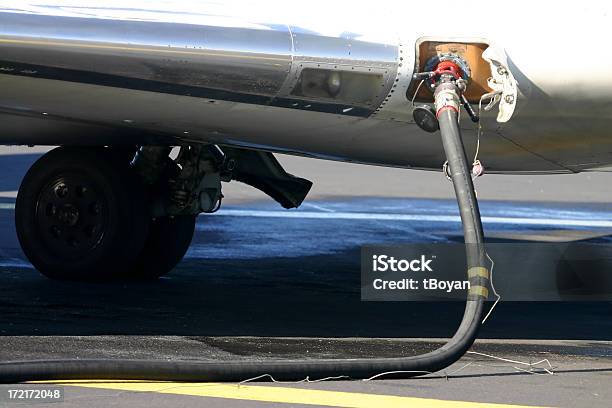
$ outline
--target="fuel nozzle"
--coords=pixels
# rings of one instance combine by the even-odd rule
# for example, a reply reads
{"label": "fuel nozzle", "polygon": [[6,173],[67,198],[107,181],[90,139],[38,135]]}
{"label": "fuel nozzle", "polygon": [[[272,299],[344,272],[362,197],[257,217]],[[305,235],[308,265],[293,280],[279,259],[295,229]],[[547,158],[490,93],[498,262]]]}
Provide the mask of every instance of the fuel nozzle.
{"label": "fuel nozzle", "polygon": [[[469,67],[465,61],[458,56],[449,54],[439,56],[435,56],[426,63],[424,72],[417,73],[413,74],[413,79],[427,82],[429,89],[438,93],[439,86],[443,83],[452,83],[457,90],[456,95],[458,95],[457,112],[460,106],[463,106],[471,120],[476,123],[479,122],[479,117],[467,99],[464,94],[471,73]],[[428,132],[434,132],[440,128],[437,120],[438,106],[435,110],[428,105],[421,105],[413,109],[413,117],[417,125],[422,129]]]}

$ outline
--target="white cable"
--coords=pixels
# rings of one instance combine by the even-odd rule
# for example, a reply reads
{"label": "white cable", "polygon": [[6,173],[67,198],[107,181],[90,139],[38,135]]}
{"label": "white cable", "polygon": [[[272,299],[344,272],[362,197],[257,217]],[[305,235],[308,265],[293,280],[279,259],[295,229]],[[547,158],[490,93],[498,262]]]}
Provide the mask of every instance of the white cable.
{"label": "white cable", "polygon": [[[543,359],[534,363],[530,363],[519,361],[498,357],[491,355],[483,353],[471,351],[467,351],[467,354],[471,354],[478,355],[486,357],[493,359],[520,365],[528,366],[531,370],[527,370],[516,367],[512,367],[521,371],[525,371],[532,374],[538,374],[538,373],[531,371],[533,369],[539,369],[544,371],[550,375],[554,375],[554,368],[548,359]],[[548,366],[548,368],[544,367],[536,367],[541,364],[545,362]]]}
{"label": "white cable", "polygon": [[286,384],[312,383],[334,380],[346,379],[350,379],[350,377],[345,375],[336,376],[330,377],[326,377],[319,379],[315,380],[311,380],[308,376],[301,380],[293,381],[277,381],[272,375],[268,374],[263,374],[258,376],[243,380],[237,383],[238,386],[244,384],[255,381],[259,379],[265,378],[269,378],[273,383]]}
{"label": "white cable", "polygon": [[411,100],[413,108],[415,105],[414,100],[415,102],[416,97],[421,86],[424,83],[425,79],[421,80],[417,87],[413,96]]}
{"label": "white cable", "polygon": [[380,373],[366,379],[361,380],[364,381],[370,381],[383,376],[393,374],[407,373],[420,374],[433,374],[433,372],[427,371],[404,371],[400,370],[398,371],[392,371]]}
{"label": "white cable", "polygon": [[473,362],[469,362],[458,369],[453,371],[449,373],[444,373],[446,378],[448,379],[448,377],[453,375],[461,371],[469,366],[473,365],[474,364]]}
{"label": "white cable", "polygon": [[482,118],[482,109],[483,111],[482,105],[484,100],[490,99],[489,104],[483,109],[488,112],[495,104],[495,97],[500,94],[497,90],[496,92],[487,93],[482,95],[479,100],[478,107],[478,115],[479,119],[477,127],[477,142],[476,149],[474,157],[474,162],[478,161],[478,157],[480,146],[480,139],[483,133]]}
{"label": "white cable", "polygon": [[494,285],[493,278],[493,272],[495,264],[493,260],[485,250],[485,254],[491,263],[490,274],[490,282],[492,290],[496,297],[496,299],[494,303],[480,324],[484,324],[495,308],[498,303],[501,299],[501,297],[496,290]]}
{"label": "white cable", "polygon": [[[467,351],[466,354],[470,354],[477,355],[513,364],[513,369],[535,375],[554,375],[554,368],[548,359],[543,359],[533,363],[526,362],[499,357],[479,352],[471,351]],[[323,378],[315,380],[311,380],[308,376],[302,380],[294,381],[276,381],[273,376],[269,374],[263,374],[258,376],[244,380],[236,384],[237,386],[263,378],[269,378],[272,382],[280,384],[289,384],[312,383],[342,379],[351,380],[351,377],[344,375]],[[360,381],[368,382],[387,375],[396,374],[403,374],[407,373],[414,374],[423,374],[427,375],[436,373],[429,371],[407,371],[400,370],[394,371],[383,372]],[[448,373],[444,372],[442,373],[447,379],[451,376],[461,371],[470,366],[475,366],[480,365],[473,362],[469,362],[459,368]],[[548,367],[537,367],[542,364],[546,364]],[[516,365],[526,366],[527,368],[516,367]],[[540,373],[534,370],[541,370],[546,373]]]}
{"label": "white cable", "polygon": [[479,120],[477,126],[477,143],[474,158],[474,162],[478,161],[478,157],[480,146],[480,139],[483,132],[482,121],[482,106],[483,100],[490,94],[483,94],[479,100],[478,109],[478,114]]}

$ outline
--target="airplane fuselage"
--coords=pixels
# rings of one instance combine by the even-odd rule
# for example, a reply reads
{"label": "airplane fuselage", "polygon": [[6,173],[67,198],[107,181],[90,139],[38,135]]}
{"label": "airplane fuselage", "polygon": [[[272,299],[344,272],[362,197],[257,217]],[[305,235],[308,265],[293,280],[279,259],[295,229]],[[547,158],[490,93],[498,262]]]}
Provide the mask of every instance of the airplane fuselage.
{"label": "airplane fuselage", "polygon": [[[598,42],[612,36],[611,14],[593,1],[555,9],[558,30],[543,32],[537,22],[544,17],[545,5],[529,9],[529,14],[519,9],[495,11],[487,1],[453,8],[446,14],[440,2],[430,18],[418,17],[406,5],[384,2],[374,11],[338,4],[296,7],[285,2],[272,5],[243,3],[222,5],[211,2],[172,6],[150,2],[86,2],[62,1],[18,2],[0,9],[0,144],[169,144],[205,142],[337,160],[390,166],[439,169],[444,161],[439,135],[424,132],[413,122],[411,97],[415,83],[411,76],[418,67],[417,43],[427,40],[458,44],[480,43],[505,51],[508,67],[519,85],[515,111],[507,123],[496,122],[497,108],[483,114],[479,157],[489,172],[575,172],[612,165],[612,56]],[[476,126],[464,117],[462,124],[468,155],[476,149]]]}

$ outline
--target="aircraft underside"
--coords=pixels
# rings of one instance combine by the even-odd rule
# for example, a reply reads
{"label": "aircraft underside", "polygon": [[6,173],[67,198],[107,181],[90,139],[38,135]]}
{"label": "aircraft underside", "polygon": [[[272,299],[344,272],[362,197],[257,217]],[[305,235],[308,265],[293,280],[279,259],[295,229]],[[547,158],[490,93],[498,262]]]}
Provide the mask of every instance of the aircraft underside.
{"label": "aircraft underside", "polygon": [[[462,23],[460,30],[441,13],[434,27],[424,21],[411,21],[405,25],[381,24],[380,17],[356,14],[341,24],[334,20],[333,31],[324,20],[304,17],[281,7],[272,15],[259,16],[255,10],[237,10],[203,2],[197,11],[169,8],[151,1],[123,16],[113,7],[95,3],[87,7],[65,0],[54,2],[27,2],[0,10],[0,113],[3,125],[0,143],[62,145],[161,144],[173,145],[209,143],[379,165],[440,170],[444,161],[439,136],[423,134],[412,116],[414,106],[432,101],[431,92],[412,77],[436,57],[454,55],[463,60],[470,71],[466,96],[476,111],[480,108],[481,141],[479,153],[487,172],[576,172],[612,165],[612,151],[608,128],[610,119],[610,81],[597,73],[604,72],[609,56],[599,53],[596,42],[581,40],[565,29],[542,51],[531,44],[538,39],[537,27],[509,33],[502,22],[478,29],[478,21],[487,18],[487,11],[477,7],[456,11]],[[558,63],[572,46],[599,56],[587,76],[580,64]],[[477,125],[462,114],[461,123],[468,155],[477,150]],[[606,28],[596,22],[583,28],[583,38],[602,35]],[[569,10],[558,16],[560,26],[579,12],[596,19],[590,11]],[[517,13],[504,15],[507,20],[532,18]],[[491,98],[480,100],[484,94],[496,94],[493,106],[486,108]],[[361,24],[364,18],[372,24]]]}

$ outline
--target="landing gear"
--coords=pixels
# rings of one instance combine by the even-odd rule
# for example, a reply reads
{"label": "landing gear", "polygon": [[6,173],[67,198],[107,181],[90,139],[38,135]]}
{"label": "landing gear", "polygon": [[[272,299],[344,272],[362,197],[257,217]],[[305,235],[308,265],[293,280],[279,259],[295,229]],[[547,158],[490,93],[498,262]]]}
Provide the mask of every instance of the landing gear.
{"label": "landing gear", "polygon": [[93,280],[106,280],[124,276],[142,252],[149,229],[149,220],[145,188],[138,178],[125,167],[114,165],[106,148],[72,148],[60,147],[46,154],[33,165],[24,178],[17,197],[15,212],[17,234],[24,253],[36,268],[47,277],[58,279]]}
{"label": "landing gear", "polygon": [[190,245],[195,227],[196,214],[151,216],[152,191],[129,165],[133,153],[128,149],[60,147],[46,154],[34,164],[23,179],[16,202],[15,216],[17,234],[23,250],[29,260],[44,275],[53,279],[103,281],[121,279],[155,279],[170,272],[183,257]]}
{"label": "landing gear", "polygon": [[81,147],[60,147],[46,154],[33,165],[24,178],[17,198],[15,211],[17,234],[25,255],[40,272],[49,278],[76,280],[154,279],[171,271],[187,252],[194,233],[197,214],[217,212],[222,200],[221,181],[239,180],[263,190],[287,208],[297,207],[305,197],[312,183],[286,173],[270,153],[227,148],[231,158],[216,145],[181,145],[177,159],[170,158],[171,146]]}

